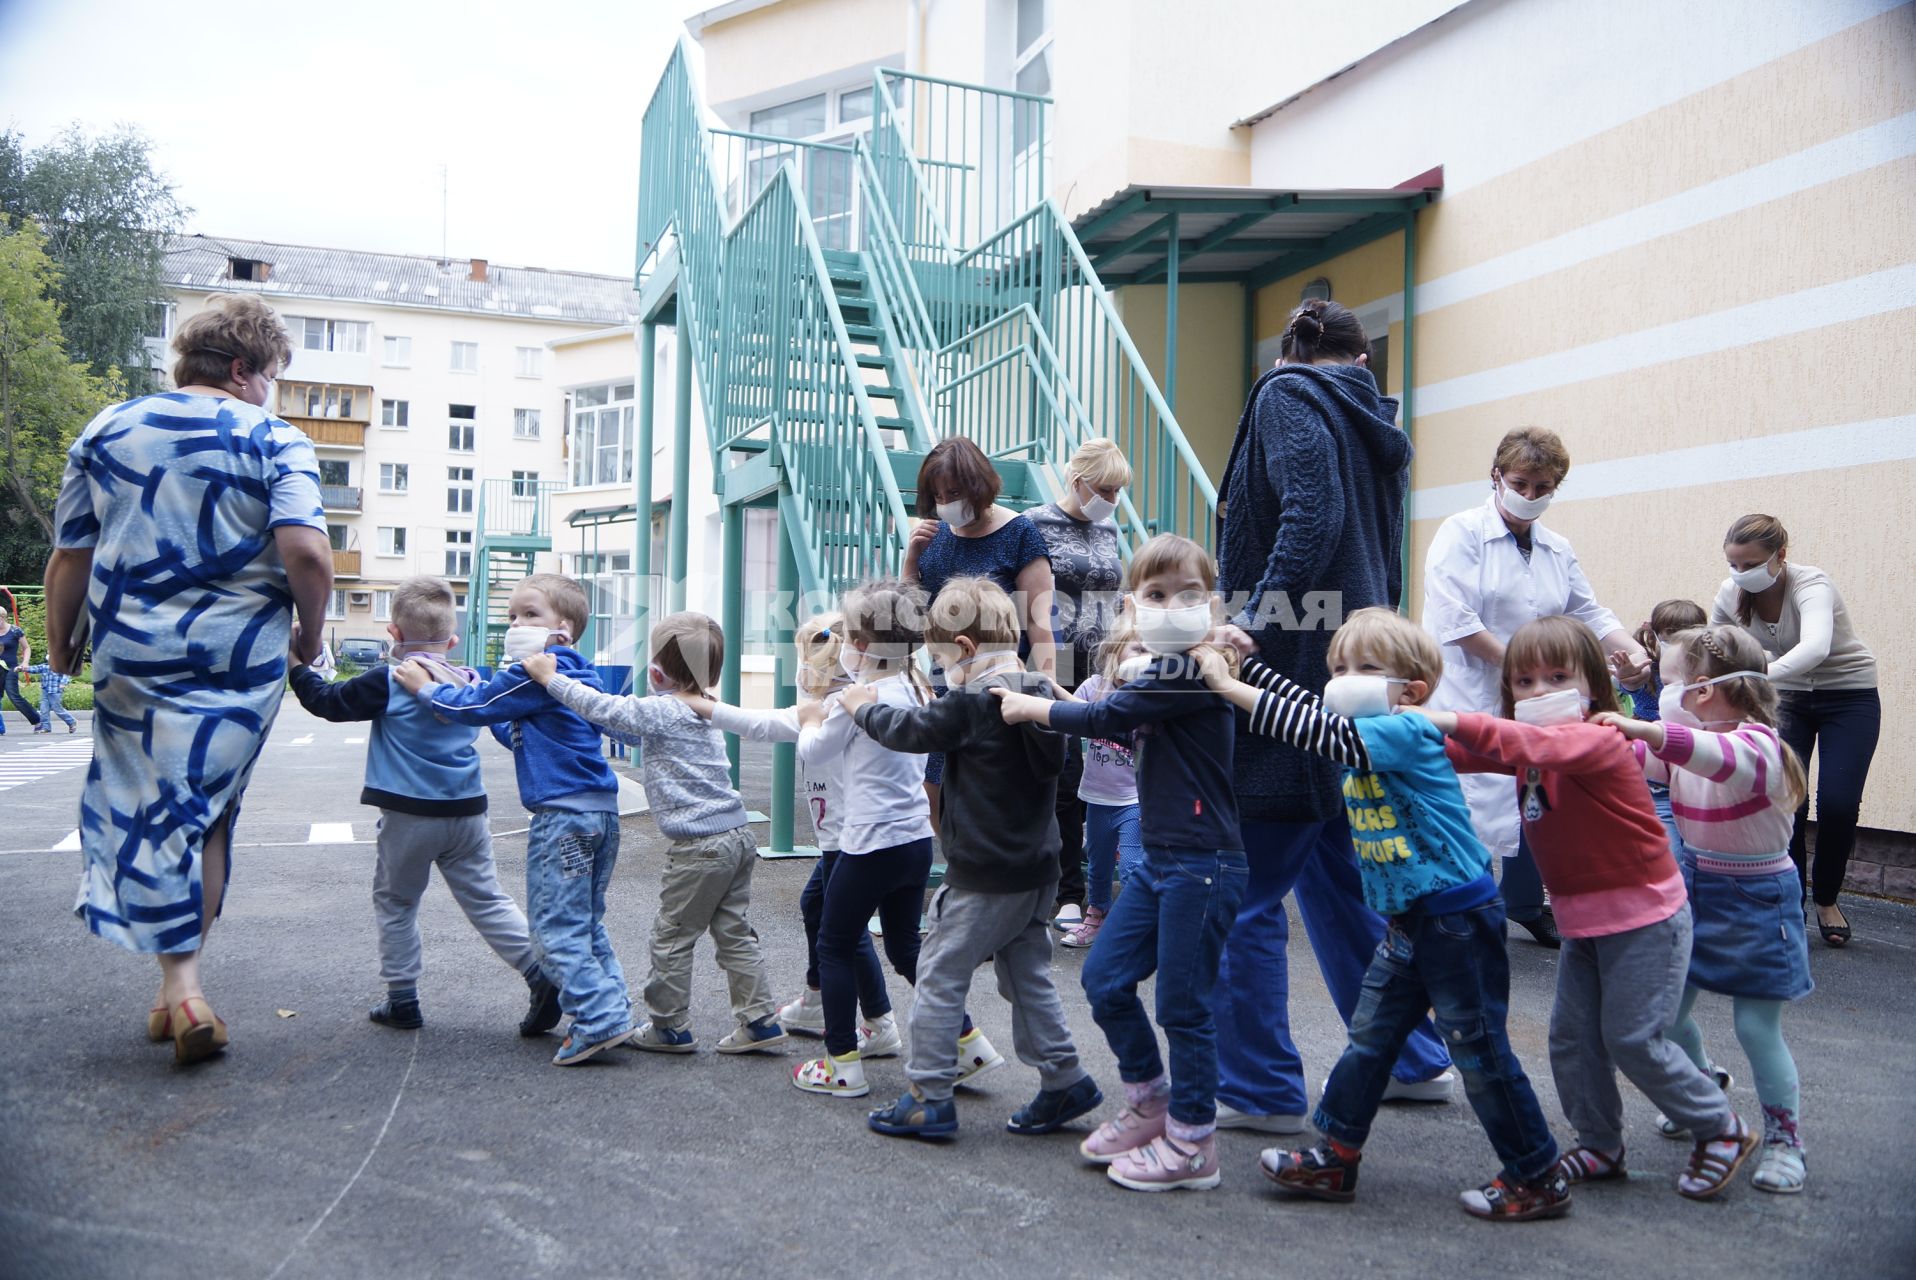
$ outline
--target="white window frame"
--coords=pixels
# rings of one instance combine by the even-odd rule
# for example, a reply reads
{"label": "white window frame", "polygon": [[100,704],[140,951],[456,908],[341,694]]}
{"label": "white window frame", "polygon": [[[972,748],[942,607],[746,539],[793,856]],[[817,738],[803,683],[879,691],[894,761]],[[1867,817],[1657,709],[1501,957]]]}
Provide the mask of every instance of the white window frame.
{"label": "white window frame", "polygon": [[540,477],[539,471],[533,470],[513,469],[510,476],[510,496],[517,498],[530,498],[536,496]]}
{"label": "white window frame", "polygon": [[[579,387],[572,393],[570,415],[570,457],[566,480],[572,488],[607,487],[628,484],[633,480],[633,461],[636,455],[636,385],[624,381]],[[579,405],[579,398],[594,392],[604,392],[604,400],[588,405]],[[613,442],[607,447],[602,429],[608,426],[614,431]]]}
{"label": "white window frame", "polygon": [[174,331],[177,309],[177,304],[171,301],[156,301],[149,305],[158,316],[160,333],[147,332],[143,336],[150,340],[165,341],[170,340]]}
{"label": "white window frame", "polygon": [[377,554],[383,558],[403,558],[407,553],[407,529],[403,526],[378,526],[377,531]]}
{"label": "white window frame", "polygon": [[404,431],[409,430],[409,400],[388,398],[381,398],[380,427],[385,430]]}
{"label": "white window frame", "polygon": [[540,439],[542,435],[542,410],[535,408],[515,408],[513,412],[513,435],[515,439]]}
{"label": "white window frame", "polygon": [[[447,448],[450,453],[470,454],[476,451],[476,424],[475,420],[459,419],[449,420],[448,444]],[[462,432],[461,436],[455,437],[455,432]]]}
{"label": "white window frame", "polygon": [[519,346],[515,348],[515,376],[519,378],[537,379],[543,377],[543,362],[544,348]]}
{"label": "white window frame", "polygon": [[[873,86],[870,76],[759,107],[746,115],[746,128],[750,131],[751,116],[823,95],[826,101],[825,128],[815,133],[789,139],[789,143],[823,143],[853,146],[859,134],[869,134],[874,125],[877,103],[874,93],[871,113],[849,122],[842,117],[841,97]],[[745,144],[745,161],[736,179],[737,187],[727,195],[734,205],[733,214],[741,213],[748,183],[756,190],[757,165],[770,165],[773,169],[785,159],[791,157],[803,177],[808,173],[804,148],[750,139]],[[845,229],[848,245],[856,241],[859,203],[855,194],[856,182],[850,183],[844,193],[852,202],[844,209],[821,210],[825,193],[811,193],[815,224],[823,229],[842,220],[852,220]]]}
{"label": "white window frame", "polygon": [[[327,527],[327,533],[330,547],[335,553],[350,550],[351,531],[344,523],[328,522]],[[339,534],[339,545],[332,545],[332,536],[336,528]]]}
{"label": "white window frame", "polygon": [[411,337],[403,335],[385,335],[382,340],[382,363],[384,367],[397,368],[411,368]]}
{"label": "white window frame", "polygon": [[329,594],[325,617],[329,620],[344,620],[347,615],[347,588],[334,588]]}
{"label": "white window frame", "polygon": [[402,495],[409,492],[409,463],[379,463],[379,492],[383,494],[395,494]]}
{"label": "white window frame", "polygon": [[392,603],[394,592],[390,589],[376,589],[373,594],[373,615],[375,621],[390,622],[392,618]]}
{"label": "white window frame", "polygon": [[[473,515],[476,486],[476,469],[471,467],[448,467],[447,493],[448,501],[447,514],[469,516]],[[459,499],[459,495],[463,495],[463,505]]]}
{"label": "white window frame", "polygon": [[445,551],[446,555],[445,574],[448,578],[469,579],[471,575],[475,538],[471,529],[447,529]]}
{"label": "white window frame", "polygon": [[[294,352],[302,350],[322,351],[353,354],[365,354],[369,351],[370,322],[325,317],[288,315],[283,317],[291,336],[296,336]],[[322,346],[310,346],[306,344],[307,327],[313,324],[322,325]],[[340,345],[341,334],[357,333],[358,346]]]}
{"label": "white window frame", "polygon": [[[449,371],[454,373],[477,374],[479,366],[479,342],[452,340],[449,349]],[[462,364],[460,357],[463,353],[470,354],[470,364]]]}
{"label": "white window frame", "polygon": [[[1055,61],[1049,58],[1054,45],[1056,14],[1052,12],[1054,0],[1046,0],[1045,28],[1030,44],[1021,48],[1017,47],[1017,0],[1012,0],[1012,35],[1013,49],[1010,84],[1017,92],[1028,92],[1018,88],[1019,79],[1029,65],[1041,57],[1047,58],[1047,88],[1039,96],[1051,98],[1056,68]],[[1016,147],[1014,123],[1014,136],[1010,141],[1016,151],[1016,164],[1026,163],[1043,138],[1042,134],[1022,147]]]}

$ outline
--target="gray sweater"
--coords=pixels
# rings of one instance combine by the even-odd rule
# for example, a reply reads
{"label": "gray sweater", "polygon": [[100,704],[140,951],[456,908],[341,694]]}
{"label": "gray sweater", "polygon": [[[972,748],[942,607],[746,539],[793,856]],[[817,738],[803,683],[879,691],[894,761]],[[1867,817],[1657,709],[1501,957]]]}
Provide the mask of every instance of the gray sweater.
{"label": "gray sweater", "polygon": [[546,685],[549,694],[567,707],[620,738],[642,745],[641,781],[660,832],[674,840],[716,835],[748,824],[746,809],[731,783],[722,733],[676,698],[665,694],[639,697],[603,693],[559,674]]}

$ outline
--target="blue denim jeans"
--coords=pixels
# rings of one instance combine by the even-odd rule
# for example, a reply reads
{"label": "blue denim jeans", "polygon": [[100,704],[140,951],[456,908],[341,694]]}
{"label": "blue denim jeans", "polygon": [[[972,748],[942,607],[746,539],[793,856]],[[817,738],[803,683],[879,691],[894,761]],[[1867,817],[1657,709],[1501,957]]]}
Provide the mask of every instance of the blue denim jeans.
{"label": "blue denim jeans", "polygon": [[1328,1138],[1356,1147],[1364,1144],[1401,1048],[1428,1010],[1435,1010],[1437,1026],[1463,1078],[1466,1094],[1509,1177],[1528,1181],[1544,1175],[1557,1160],[1558,1149],[1533,1090],[1508,1040],[1509,975],[1504,907],[1497,900],[1469,911],[1434,915],[1414,914],[1392,918],[1363,980],[1362,995],[1351,1020],[1349,1042],[1331,1074],[1312,1122]]}
{"label": "blue denim jeans", "polygon": [[1084,805],[1085,819],[1084,847],[1087,866],[1087,906],[1109,909],[1114,895],[1113,882],[1126,883],[1144,857],[1139,831],[1139,808],[1136,804],[1120,806],[1088,802]]}
{"label": "blue denim jeans", "polygon": [[1170,1051],[1170,1118],[1183,1125],[1207,1125],[1214,1121],[1218,1073],[1213,1007],[1220,954],[1236,918],[1249,873],[1243,852],[1146,846],[1142,862],[1109,914],[1085,962],[1082,980],[1093,1015],[1118,1059],[1121,1078],[1128,1083],[1149,1082],[1165,1074],[1156,1036],[1137,993],[1139,983],[1156,973],[1156,1023],[1164,1030]]}
{"label": "blue denim jeans", "polygon": [[[1291,930],[1283,899],[1294,890],[1312,951],[1334,1004],[1348,1026],[1358,1003],[1371,953],[1385,932],[1385,919],[1365,904],[1347,820],[1341,813],[1329,821],[1300,823],[1243,822],[1241,831],[1249,859],[1250,880],[1220,971],[1221,1006],[1218,1019],[1219,1100],[1242,1111],[1263,1115],[1305,1115],[1309,1109],[1302,1062],[1289,1030],[1287,949]],[[1435,1032],[1425,1023],[1410,1036],[1392,1074],[1410,1083],[1434,1078],[1450,1066],[1450,1059]]]}
{"label": "blue denim jeans", "polygon": [[1684,844],[1679,831],[1674,821],[1672,803],[1668,787],[1651,783],[1650,791],[1654,807],[1658,817],[1666,831],[1673,856],[1681,860],[1684,855]]}
{"label": "blue denim jeans", "polygon": [[529,923],[547,975],[560,986],[560,1007],[573,1018],[573,1029],[592,1041],[620,1032],[630,1026],[630,1002],[623,974],[603,922],[607,889],[616,864],[619,844],[618,816],[614,813],[541,809],[531,816],[527,854],[527,902]]}

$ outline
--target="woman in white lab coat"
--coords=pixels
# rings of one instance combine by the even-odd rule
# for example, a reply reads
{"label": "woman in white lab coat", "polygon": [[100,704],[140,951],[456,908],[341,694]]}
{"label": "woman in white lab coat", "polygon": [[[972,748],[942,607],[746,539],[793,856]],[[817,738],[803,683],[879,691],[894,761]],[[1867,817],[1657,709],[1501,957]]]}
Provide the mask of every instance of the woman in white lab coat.
{"label": "woman in white lab coat", "polygon": [[[1650,658],[1611,612],[1598,603],[1568,540],[1538,523],[1570,467],[1562,440],[1552,431],[1530,426],[1510,431],[1498,445],[1491,470],[1492,493],[1483,505],[1448,517],[1435,535],[1426,560],[1423,624],[1443,648],[1444,676],[1429,704],[1445,710],[1498,713],[1504,646],[1518,628],[1541,617],[1564,615],[1584,623],[1597,635],[1621,675],[1634,684],[1648,674]],[[1503,856],[1501,886],[1509,921],[1525,928],[1540,944],[1556,947],[1559,940],[1539,875],[1521,835],[1513,783],[1503,775],[1467,774],[1461,777],[1476,829],[1490,851]]]}

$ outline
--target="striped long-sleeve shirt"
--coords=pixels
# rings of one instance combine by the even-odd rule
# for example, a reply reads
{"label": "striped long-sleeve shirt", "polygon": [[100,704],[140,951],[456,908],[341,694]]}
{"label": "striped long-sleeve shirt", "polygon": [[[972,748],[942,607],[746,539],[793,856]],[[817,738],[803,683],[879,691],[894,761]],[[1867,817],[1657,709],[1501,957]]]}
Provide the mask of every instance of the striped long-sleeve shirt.
{"label": "striped long-sleeve shirt", "polygon": [[1746,855],[1774,854],[1789,847],[1794,815],[1777,731],[1758,723],[1743,723],[1730,732],[1720,733],[1666,722],[1664,747],[1653,753],[1640,741],[1632,745],[1648,779],[1669,785],[1673,818],[1687,846],[1703,852]]}

